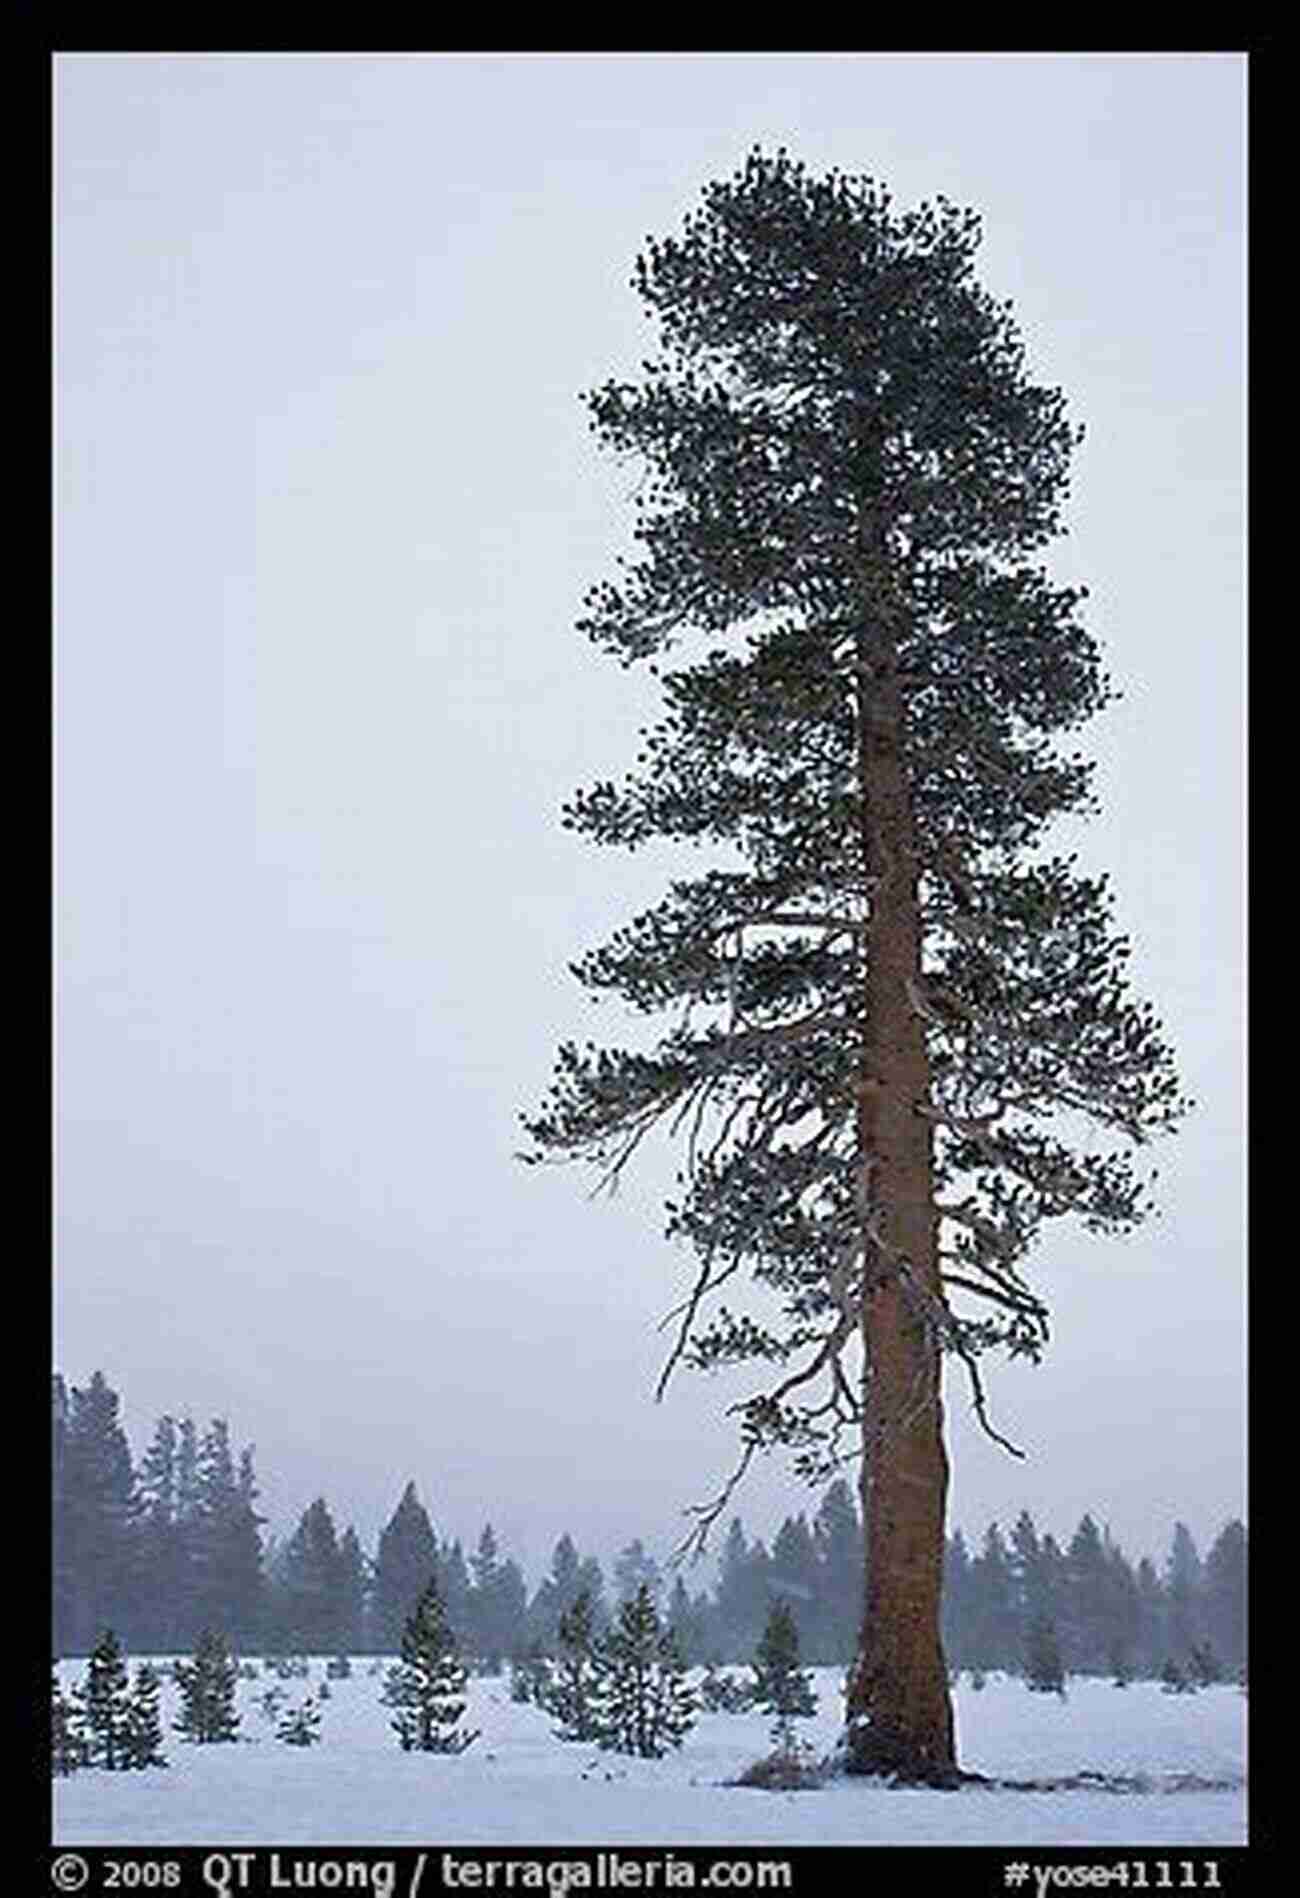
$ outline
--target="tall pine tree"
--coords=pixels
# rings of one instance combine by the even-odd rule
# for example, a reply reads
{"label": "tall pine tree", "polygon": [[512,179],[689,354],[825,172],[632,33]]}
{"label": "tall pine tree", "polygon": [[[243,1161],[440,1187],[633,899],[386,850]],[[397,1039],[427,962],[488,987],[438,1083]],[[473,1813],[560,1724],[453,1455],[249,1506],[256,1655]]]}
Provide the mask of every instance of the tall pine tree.
{"label": "tall pine tree", "polygon": [[[1057,741],[1108,702],[1080,591],[1054,585],[1037,560],[1060,529],[1076,432],[1060,393],[1032,383],[1012,315],[974,280],[980,220],[942,200],[900,213],[880,185],[755,151],[737,175],[708,186],[680,237],[648,241],[634,283],[660,325],[663,350],[637,383],[612,381],[587,398],[600,441],[645,463],[633,561],[590,593],[582,630],[624,663],[661,667],[666,716],[646,737],[639,772],[577,794],[565,821],[595,841],[633,848],[660,837],[717,844],[720,857],[576,965],[582,983],[673,1021],[652,1049],[562,1046],[551,1096],[527,1122],[533,1159],[589,1159],[610,1183],[657,1124],[681,1129],[686,1161],[668,1232],[693,1244],[700,1263],[669,1364],[760,1364],[765,1383],[742,1406],[740,1474],[759,1450],[783,1444],[815,1481],[832,1474],[846,1433],[859,1446],[866,1556],[861,1642],[846,1700],[851,1769],[950,1781],[957,1766],[939,1619],[947,1475],[940,1383],[942,1353],[958,1355],[987,1428],[978,1354],[998,1346],[1036,1358],[1046,1337],[1046,1309],[1022,1269],[1043,1222],[1074,1214],[1096,1231],[1128,1229],[1147,1204],[1127,1149],[1174,1124],[1183,1104],[1158,1024],[1130,995],[1106,884],[1043,849],[1052,819],[1087,808],[1091,768]],[[743,1267],[771,1313],[706,1304]],[[1074,1141],[1080,1116],[1101,1129],[1101,1143]]]}
{"label": "tall pine tree", "polygon": [[374,1650],[382,1654],[396,1652],[407,1620],[434,1573],[438,1555],[436,1538],[428,1515],[411,1480],[407,1484],[394,1513],[380,1535],[370,1601],[370,1642]]}

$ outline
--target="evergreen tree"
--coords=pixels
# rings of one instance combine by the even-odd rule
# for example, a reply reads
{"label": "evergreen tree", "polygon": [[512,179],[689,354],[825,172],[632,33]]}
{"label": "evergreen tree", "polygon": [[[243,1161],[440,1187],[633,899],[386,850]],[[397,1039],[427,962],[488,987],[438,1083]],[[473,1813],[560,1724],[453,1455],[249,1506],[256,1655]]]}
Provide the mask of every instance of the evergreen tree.
{"label": "evergreen tree", "polygon": [[200,1633],[191,1662],[176,1662],[174,1672],[181,1693],[182,1707],[175,1729],[188,1740],[203,1744],[234,1742],[238,1737],[240,1718],[235,1705],[238,1675],[237,1665],[224,1636],[212,1630],[204,1630]]}
{"label": "evergreen tree", "polygon": [[322,1718],[319,1700],[308,1693],[297,1706],[286,1709],[278,1722],[276,1736],[283,1743],[299,1747],[311,1746],[319,1741]]}
{"label": "evergreen tree", "polygon": [[400,1662],[388,1671],[382,1701],[397,1711],[391,1723],[403,1750],[449,1754],[463,1752],[478,1736],[477,1730],[459,1731],[466,1708],[466,1670],[459,1660],[455,1635],[448,1623],[436,1582],[430,1579],[406,1623],[402,1634]]}
{"label": "evergreen tree", "polygon": [[1209,1640],[1229,1671],[1235,1676],[1245,1664],[1247,1621],[1246,1605],[1248,1560],[1246,1531],[1242,1523],[1235,1519],[1224,1525],[1206,1555],[1203,1572],[1203,1614]]}
{"label": "evergreen tree", "polygon": [[472,1648],[490,1672],[498,1672],[504,1656],[518,1645],[522,1637],[527,1601],[526,1587],[517,1564],[512,1559],[502,1557],[491,1523],[484,1527],[470,1565],[474,1579],[469,1601],[467,1623]]}
{"label": "evergreen tree", "polygon": [[64,1696],[56,1668],[52,1671],[51,1694],[51,1766],[54,1776],[67,1776],[87,1764],[88,1752],[82,1728],[80,1706]]}
{"label": "evergreen tree", "polygon": [[159,1675],[151,1665],[144,1663],[137,1668],[134,1687],[128,1704],[125,1730],[123,1736],[123,1762],[129,1768],[167,1767],[168,1763],[163,1753],[163,1732],[159,1701],[161,1681]]}
{"label": "evergreen tree", "polygon": [[510,1692],[512,1701],[518,1704],[533,1704],[544,1706],[547,1702],[550,1686],[550,1663],[540,1644],[534,1641],[529,1643],[510,1657]]}
{"label": "evergreen tree", "polygon": [[1065,1693],[1065,1675],[1061,1652],[1055,1628],[1049,1620],[1040,1616],[1030,1625],[1025,1652],[1025,1680],[1031,1691],[1055,1693],[1064,1699]]}
{"label": "evergreen tree", "polygon": [[1216,1684],[1223,1679],[1222,1665],[1210,1641],[1203,1640],[1193,1644],[1189,1652],[1188,1671],[1197,1687],[1208,1687]]}
{"label": "evergreen tree", "polygon": [[80,1710],[79,1725],[85,1741],[87,1764],[113,1770],[125,1770],[130,1763],[128,1758],[131,1709],[128,1670],[118,1638],[111,1629],[105,1629],[90,1656],[85,1685],[76,1692]]}
{"label": "evergreen tree", "polygon": [[292,1648],[317,1653],[337,1653],[345,1645],[353,1607],[346,1569],[332,1516],[324,1499],[319,1497],[304,1513],[284,1553],[279,1586],[278,1625],[281,1638]]}
{"label": "evergreen tree", "polygon": [[644,1585],[657,1608],[663,1585],[662,1571],[656,1559],[647,1552],[641,1539],[635,1537],[616,1557],[613,1568],[614,1589],[617,1603],[620,1607],[628,1601],[634,1599]]}
{"label": "evergreen tree", "polygon": [[260,1526],[263,1520],[253,1505],[258,1495],[251,1446],[244,1449],[236,1466],[226,1419],[212,1419],[200,1446],[196,1475],[197,1505],[190,1536],[194,1567],[194,1607],[205,1626],[222,1625],[235,1640],[255,1641],[262,1631],[264,1578]]}
{"label": "evergreen tree", "polygon": [[795,1753],[794,1720],[811,1716],[816,1712],[817,1702],[810,1675],[799,1668],[799,1636],[796,1621],[787,1603],[779,1599],[773,1603],[754,1662],[753,1702],[775,1717],[772,1732],[773,1743],[779,1752],[791,1757]]}
{"label": "evergreen tree", "polygon": [[1084,1514],[1066,1552],[1065,1639],[1073,1671],[1088,1674],[1101,1673],[1106,1667],[1110,1640],[1112,1567],[1103,1537],[1091,1515]]}
{"label": "evergreen tree", "polygon": [[710,1614],[707,1596],[700,1594],[692,1599],[680,1573],[675,1579],[667,1611],[667,1624],[688,1666],[693,1666],[704,1652],[709,1638],[709,1626]]}
{"label": "evergreen tree", "polygon": [[339,1635],[338,1651],[341,1657],[360,1648],[364,1638],[366,1582],[366,1562],[356,1530],[350,1523],[339,1543],[339,1566],[337,1592]]}
{"label": "evergreen tree", "polygon": [[1181,1694],[1194,1692],[1196,1687],[1195,1681],[1174,1655],[1170,1655],[1166,1659],[1161,1674],[1162,1691],[1172,1694]]}
{"label": "evergreen tree", "polygon": [[946,1541],[945,1551],[941,1630],[943,1647],[951,1666],[959,1670],[978,1658],[973,1638],[974,1616],[974,1592],[971,1560],[962,1530],[958,1526]]}
{"label": "evergreen tree", "polygon": [[176,1467],[178,1433],[175,1419],[169,1414],[160,1418],[140,1464],[138,1475],[139,1518],[138,1533],[137,1592],[143,1622],[152,1637],[151,1644],[164,1651],[183,1645],[186,1635],[179,1610],[185,1593],[184,1554],[177,1520]]}
{"label": "evergreen tree", "polygon": [[1202,1565],[1193,1537],[1185,1524],[1177,1522],[1174,1528],[1166,1569],[1167,1639],[1173,1654],[1185,1662],[1201,1635],[1200,1601],[1202,1578]]}
{"label": "evergreen tree", "polygon": [[848,1484],[840,1477],[829,1487],[814,1520],[819,1572],[816,1613],[814,1618],[815,1638],[810,1637],[809,1655],[821,1663],[847,1663],[856,1647],[863,1606],[864,1561],[861,1526]]}
{"label": "evergreen tree", "polygon": [[703,1676],[695,1691],[700,1706],[709,1712],[742,1713],[751,1710],[754,1700],[754,1687],[752,1681],[722,1671],[714,1658],[706,1662]]}
{"label": "evergreen tree", "polygon": [[566,1533],[559,1539],[553,1551],[550,1571],[543,1579],[528,1609],[527,1626],[530,1641],[536,1642],[545,1654],[554,1652],[560,1619],[572,1606],[580,1590],[580,1558],[571,1537]]}
{"label": "evergreen tree", "polygon": [[438,1548],[430,1519],[418,1497],[414,1482],[408,1482],[393,1515],[380,1535],[371,1596],[371,1642],[376,1653],[389,1654],[397,1652],[405,1624],[437,1566]]}
{"label": "evergreen tree", "polygon": [[817,1597],[819,1579],[816,1546],[805,1516],[801,1513],[796,1517],[786,1517],[772,1545],[768,1583],[771,1597],[779,1596],[798,1606],[801,1617],[809,1617]]}
{"label": "evergreen tree", "polygon": [[595,1623],[598,1628],[608,1622],[610,1612],[607,1601],[607,1593],[604,1573],[598,1558],[592,1554],[583,1558],[580,1564],[578,1578],[580,1591],[586,1592],[591,1599]]}
{"label": "evergreen tree", "polygon": [[1006,1667],[1018,1648],[1018,1631],[1012,1570],[999,1526],[992,1522],[986,1532],[980,1553],[971,1564],[972,1621],[971,1630],[971,1661],[985,1669]]}
{"label": "evergreen tree", "polygon": [[557,1630],[558,1656],[555,1677],[547,1689],[546,1706],[557,1722],[556,1733],[562,1740],[586,1742],[595,1738],[598,1731],[596,1696],[597,1668],[595,1654],[596,1635],[593,1600],[589,1592],[583,1588],[560,1619]]}
{"label": "evergreen tree", "polygon": [[97,1370],[86,1388],[73,1388],[61,1407],[56,1385],[57,1482],[53,1525],[54,1647],[61,1653],[87,1653],[104,1627],[124,1628],[133,1633],[136,1616],[136,1486],[129,1446],[119,1421],[119,1396]]}
{"label": "evergreen tree", "polygon": [[[866,1612],[846,1706],[851,1767],[914,1779],[952,1779],[956,1755],[939,1624],[946,1481],[939,1366],[945,1348],[963,1360],[985,1419],[977,1354],[996,1347],[1038,1358],[1047,1315],[1022,1268],[1043,1222],[1070,1214],[1097,1230],[1125,1231],[1147,1210],[1127,1149],[1176,1124],[1183,1102],[1155,1021],[1131,999],[1106,883],[1045,852],[1051,821],[1089,807],[1091,767],[1057,746],[1109,698],[1078,590],[1054,585],[1037,561],[1061,526],[1076,432],[1060,393],[1032,384],[1012,315],[974,280],[979,218],[942,201],[900,214],[878,185],[755,151],[735,177],[708,186],[681,237],[649,242],[635,284],[661,325],[664,350],[638,384],[614,380],[587,399],[601,441],[646,463],[634,563],[590,593],[582,631],[623,661],[661,667],[666,716],[646,737],[639,774],[577,794],[565,821],[598,842],[633,848],[660,838],[713,842],[723,855],[575,965],[581,982],[673,1022],[652,1049],[562,1046],[550,1097],[527,1122],[532,1158],[587,1158],[611,1184],[654,1124],[678,1125],[689,1146],[667,1230],[694,1245],[703,1264],[666,1368],[760,1361],[772,1382],[740,1406],[742,1449],[733,1481],[699,1519],[703,1537],[755,1453],[784,1444],[805,1476],[824,1481],[852,1432],[863,1456]],[[708,1303],[742,1264],[774,1302],[770,1319]],[[1093,1119],[1112,1146],[1071,1143],[1080,1117]]]}
{"label": "evergreen tree", "polygon": [[1148,1556],[1140,1558],[1136,1573],[1135,1584],[1137,1608],[1139,1669],[1144,1678],[1155,1678],[1160,1671],[1162,1658],[1166,1650],[1164,1592],[1154,1564]]}
{"label": "evergreen tree", "polygon": [[762,1634],[769,1596],[769,1558],[761,1540],[748,1545],[740,1520],[733,1517],[722,1551],[716,1600],[723,1658],[734,1662],[750,1654]]}
{"label": "evergreen tree", "polygon": [[466,1629],[471,1628],[473,1615],[473,1587],[469,1569],[460,1540],[439,1547],[434,1570],[447,1617],[453,1628]]}
{"label": "evergreen tree", "polygon": [[595,1649],[596,1678],[595,1687],[596,1738],[601,1748],[653,1759],[681,1745],[694,1720],[695,1698],[685,1680],[685,1664],[671,1633],[661,1627],[648,1582],[642,1582],[635,1596],[621,1603],[617,1621]]}

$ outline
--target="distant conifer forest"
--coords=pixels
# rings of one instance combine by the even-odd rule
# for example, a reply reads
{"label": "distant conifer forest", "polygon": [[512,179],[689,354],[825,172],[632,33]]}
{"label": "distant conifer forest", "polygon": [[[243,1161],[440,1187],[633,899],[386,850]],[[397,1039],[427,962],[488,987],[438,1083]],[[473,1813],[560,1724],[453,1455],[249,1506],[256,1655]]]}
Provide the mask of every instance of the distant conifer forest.
{"label": "distant conifer forest", "polygon": [[[53,1379],[53,1645],[56,1656],[88,1656],[106,1628],[137,1655],[188,1652],[207,1629],[249,1654],[393,1654],[415,1603],[433,1578],[462,1653],[480,1672],[556,1651],[560,1622],[585,1590],[599,1631],[645,1583],[689,1664],[749,1662],[775,1601],[788,1605],[804,1664],[845,1664],[854,1654],[863,1594],[862,1528],[851,1485],[835,1480],[812,1513],[787,1516],[769,1547],[734,1517],[722,1540],[714,1588],[691,1590],[688,1568],[675,1569],[634,1539],[605,1570],[559,1524],[548,1571],[531,1583],[487,1522],[472,1547],[439,1534],[414,1482],[407,1483],[373,1549],[366,1549],[351,1524],[340,1530],[325,1497],[313,1500],[287,1539],[265,1536],[252,1448],[235,1451],[227,1421],[163,1415],[137,1458],[119,1421],[120,1396],[98,1370],[83,1389]],[[1226,1522],[1204,1554],[1180,1522],[1160,1563],[1145,1554],[1134,1564],[1090,1511],[1063,1546],[1023,1511],[1008,1528],[992,1522],[975,1546],[956,1528],[946,1539],[943,1638],[949,1670],[1028,1672],[1048,1630],[1064,1672],[1130,1678],[1245,1678],[1247,1534],[1240,1519]]]}

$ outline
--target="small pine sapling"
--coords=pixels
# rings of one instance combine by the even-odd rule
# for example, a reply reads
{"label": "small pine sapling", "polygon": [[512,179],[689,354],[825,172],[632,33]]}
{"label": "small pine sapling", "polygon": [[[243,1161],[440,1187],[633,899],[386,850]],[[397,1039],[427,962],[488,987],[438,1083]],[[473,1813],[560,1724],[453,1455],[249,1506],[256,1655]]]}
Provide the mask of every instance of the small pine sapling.
{"label": "small pine sapling", "polygon": [[73,1691],[80,1710],[80,1725],[86,1744],[87,1764],[113,1770],[126,1770],[127,1735],[130,1719],[130,1701],[128,1669],[118,1639],[112,1630],[106,1628],[91,1654],[84,1686]]}
{"label": "small pine sapling", "polygon": [[723,1670],[715,1659],[706,1662],[703,1676],[696,1689],[697,1697],[702,1708],[709,1712],[742,1713],[748,1711],[754,1703],[754,1688],[751,1682]]}
{"label": "small pine sapling", "polygon": [[305,1748],[319,1742],[322,1716],[317,1698],[308,1693],[300,1704],[285,1711],[277,1727],[277,1739],[286,1744]]}
{"label": "small pine sapling", "polygon": [[462,1753],[478,1736],[478,1730],[458,1731],[466,1709],[466,1670],[458,1655],[456,1639],[447,1621],[436,1580],[430,1581],[405,1625],[401,1647],[401,1662],[388,1671],[382,1699],[396,1711],[391,1724],[403,1749],[448,1754]]}
{"label": "small pine sapling", "polygon": [[1188,1671],[1198,1687],[1207,1687],[1217,1684],[1222,1678],[1222,1667],[1212,1645],[1208,1639],[1192,1645],[1189,1654]]}
{"label": "small pine sapling", "polygon": [[177,1662],[173,1671],[182,1695],[182,1711],[174,1727],[188,1740],[201,1744],[235,1742],[241,1718],[235,1708],[237,1665],[222,1634],[206,1629],[199,1636],[193,1658],[189,1663]]}
{"label": "small pine sapling", "polygon": [[1031,1691],[1056,1694],[1063,1699],[1066,1694],[1064,1665],[1054,1625],[1047,1617],[1039,1617],[1031,1626],[1026,1643],[1025,1660],[1025,1681]]}
{"label": "small pine sapling", "polygon": [[558,1654],[555,1673],[546,1690],[544,1705],[559,1723],[554,1730],[559,1738],[566,1741],[588,1742],[598,1737],[598,1720],[596,1702],[597,1669],[592,1598],[588,1590],[582,1589],[558,1622]]}
{"label": "small pine sapling", "polygon": [[159,1700],[161,1679],[157,1671],[147,1662],[137,1668],[134,1686],[128,1704],[123,1743],[124,1764],[131,1769],[141,1770],[153,1767],[166,1767],[168,1762],[162,1751],[163,1731]]}
{"label": "small pine sapling", "polygon": [[618,1622],[596,1647],[596,1737],[601,1748],[654,1759],[681,1745],[694,1722],[696,1699],[685,1679],[685,1663],[673,1632],[662,1627],[648,1585],[643,1582],[635,1595],[621,1605]]}
{"label": "small pine sapling", "polygon": [[54,1776],[65,1777],[87,1764],[88,1752],[81,1726],[81,1711],[78,1705],[64,1696],[56,1669],[52,1674],[51,1693],[51,1768]]}
{"label": "small pine sapling", "polygon": [[519,1704],[534,1704],[544,1707],[550,1683],[550,1664],[539,1643],[534,1642],[510,1658],[510,1692],[512,1701]]}
{"label": "small pine sapling", "polygon": [[258,1698],[257,1705],[264,1718],[268,1721],[275,1720],[287,1697],[283,1688],[278,1686],[272,1686],[264,1691]]}
{"label": "small pine sapling", "polygon": [[1196,1692],[1196,1684],[1172,1654],[1166,1659],[1161,1676],[1162,1691],[1169,1694],[1181,1694]]}
{"label": "small pine sapling", "polygon": [[753,1703],[775,1717],[771,1733],[776,1752],[789,1760],[798,1756],[793,1721],[814,1715],[818,1703],[809,1673],[799,1670],[799,1634],[792,1612],[785,1601],[778,1597],[772,1604],[754,1662]]}

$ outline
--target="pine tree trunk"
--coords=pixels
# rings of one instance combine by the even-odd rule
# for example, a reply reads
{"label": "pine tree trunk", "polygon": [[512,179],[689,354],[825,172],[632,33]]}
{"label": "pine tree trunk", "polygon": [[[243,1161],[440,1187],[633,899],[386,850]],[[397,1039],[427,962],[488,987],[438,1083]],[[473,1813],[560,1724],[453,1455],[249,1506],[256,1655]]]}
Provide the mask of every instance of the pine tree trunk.
{"label": "pine tree trunk", "polygon": [[[948,1464],[943,1438],[940,1347],[923,1300],[939,1296],[937,1215],[934,1209],[932,1127],[913,1107],[930,1099],[925,1027],[914,1001],[921,970],[918,874],[914,822],[903,748],[903,709],[894,631],[879,604],[859,640],[859,740],[865,870],[870,886],[863,1074],[858,1107],[863,1209],[877,1236],[866,1243],[862,1321],[864,1353],[862,1504],[866,1549],[864,1618],[847,1694],[846,1764],[849,1771],[927,1783],[953,1783],[957,1776],[952,1710],[939,1631]],[[869,574],[883,572],[879,542],[866,548]]]}

